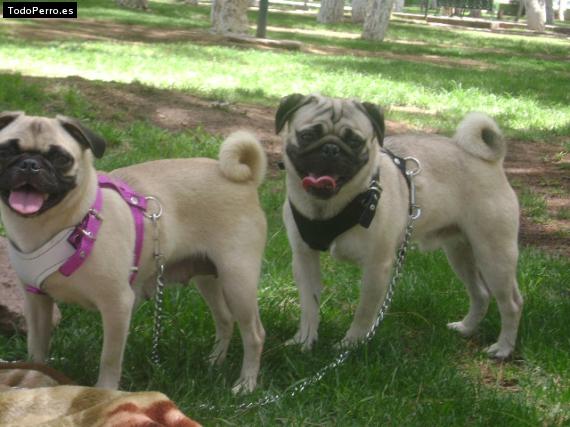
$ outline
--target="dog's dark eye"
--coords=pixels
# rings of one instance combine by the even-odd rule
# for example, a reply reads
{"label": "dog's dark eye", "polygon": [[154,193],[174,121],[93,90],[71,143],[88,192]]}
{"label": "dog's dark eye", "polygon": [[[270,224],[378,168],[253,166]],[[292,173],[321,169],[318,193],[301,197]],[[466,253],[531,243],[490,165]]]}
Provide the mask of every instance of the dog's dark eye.
{"label": "dog's dark eye", "polygon": [[297,138],[298,142],[302,144],[305,143],[309,143],[318,140],[322,135],[322,127],[319,125],[301,131],[297,133]]}
{"label": "dog's dark eye", "polygon": [[19,151],[16,140],[11,140],[7,142],[0,144],[0,160],[5,160],[18,154],[20,152]]}
{"label": "dog's dark eye", "polygon": [[61,153],[51,159],[52,165],[57,169],[65,170],[72,166],[72,161],[71,157],[65,154]]}
{"label": "dog's dark eye", "polygon": [[71,156],[63,150],[56,147],[51,146],[49,151],[45,155],[45,156],[55,169],[61,170],[65,171],[71,167],[73,163],[73,160]]}
{"label": "dog's dark eye", "polygon": [[313,130],[307,130],[300,132],[298,138],[299,142],[304,143],[308,143],[314,141],[316,138],[316,132]]}
{"label": "dog's dark eye", "polygon": [[352,130],[348,129],[345,133],[343,140],[345,143],[354,148],[357,148],[364,144],[365,141],[359,135],[355,134]]}

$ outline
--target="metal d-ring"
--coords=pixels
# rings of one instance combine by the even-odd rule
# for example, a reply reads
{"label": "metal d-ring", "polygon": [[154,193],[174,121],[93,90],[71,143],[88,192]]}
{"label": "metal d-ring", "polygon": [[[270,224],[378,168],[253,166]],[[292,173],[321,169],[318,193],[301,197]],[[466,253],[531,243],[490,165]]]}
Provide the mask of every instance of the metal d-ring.
{"label": "metal d-ring", "polygon": [[406,166],[406,175],[412,177],[418,175],[422,170],[421,164],[417,158],[413,157],[409,156],[411,157],[405,157],[404,160],[407,164],[408,161],[412,162],[416,165],[414,169],[408,169]]}
{"label": "metal d-ring", "polygon": [[163,209],[162,205],[158,199],[156,197],[152,196],[146,196],[144,197],[147,202],[150,201],[154,202],[157,206],[158,208],[158,212],[154,213],[150,213],[144,212],[144,216],[150,219],[154,219],[155,220],[161,217],[163,213]]}

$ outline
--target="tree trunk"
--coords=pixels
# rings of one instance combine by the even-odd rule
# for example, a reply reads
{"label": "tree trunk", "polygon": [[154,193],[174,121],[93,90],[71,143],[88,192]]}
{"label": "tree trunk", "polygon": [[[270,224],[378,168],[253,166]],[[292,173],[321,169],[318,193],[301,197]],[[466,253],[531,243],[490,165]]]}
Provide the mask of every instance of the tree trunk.
{"label": "tree trunk", "polygon": [[394,0],[394,9],[392,9],[396,12],[403,12],[404,8],[405,0]]}
{"label": "tree trunk", "polygon": [[545,30],[546,13],[545,6],[545,0],[526,0],[525,4],[526,8],[527,22],[527,27],[531,30],[542,32],[546,31]]}
{"label": "tree trunk", "polygon": [[518,22],[521,17],[523,13],[526,9],[525,2],[525,0],[519,0],[519,5],[516,17],[515,18],[515,22]]}
{"label": "tree trunk", "polygon": [[554,25],[554,15],[553,0],[546,0],[546,7],[545,11],[546,15],[546,24],[549,25]]}
{"label": "tree trunk", "polygon": [[323,23],[337,23],[342,21],[344,14],[344,0],[321,0],[321,6],[319,12],[317,16],[317,21]]}
{"label": "tree trunk", "polygon": [[213,0],[212,4],[211,15],[212,28],[213,32],[220,34],[232,33],[233,34],[247,34],[249,29],[247,15],[247,11],[249,4],[249,0]]}
{"label": "tree trunk", "polygon": [[384,39],[388,26],[391,12],[394,0],[370,0],[368,6],[363,28],[362,39],[381,41]]}
{"label": "tree trunk", "polygon": [[567,0],[560,0],[558,10],[558,18],[560,21],[564,21],[565,19],[565,12],[567,8]]}
{"label": "tree trunk", "polygon": [[360,23],[364,22],[368,0],[353,0],[352,3],[352,22],[356,23]]}

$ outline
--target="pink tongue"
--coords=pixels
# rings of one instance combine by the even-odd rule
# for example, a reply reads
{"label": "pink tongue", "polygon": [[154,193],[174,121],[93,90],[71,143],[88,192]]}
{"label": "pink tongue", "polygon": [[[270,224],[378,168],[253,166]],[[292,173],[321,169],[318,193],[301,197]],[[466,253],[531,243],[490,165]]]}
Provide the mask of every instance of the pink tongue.
{"label": "pink tongue", "polygon": [[9,203],[12,208],[16,211],[22,214],[31,214],[35,213],[39,211],[43,205],[44,199],[43,194],[38,192],[32,191],[11,191],[9,198]]}
{"label": "pink tongue", "polygon": [[336,183],[335,179],[330,176],[324,176],[318,177],[310,176],[306,176],[302,181],[303,188],[306,190],[313,187],[321,189],[327,189],[334,190],[336,187]]}

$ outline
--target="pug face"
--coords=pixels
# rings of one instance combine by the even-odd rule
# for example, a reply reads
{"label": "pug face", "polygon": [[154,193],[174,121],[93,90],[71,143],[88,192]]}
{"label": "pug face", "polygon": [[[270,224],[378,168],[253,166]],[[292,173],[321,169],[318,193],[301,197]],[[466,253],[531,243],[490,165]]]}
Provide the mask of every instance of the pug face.
{"label": "pug face", "polygon": [[300,179],[304,190],[319,199],[328,199],[337,194],[370,160],[370,150],[377,150],[377,143],[382,143],[384,131],[384,123],[381,111],[374,105],[355,101],[294,94],[284,98],[278,110],[276,118],[276,129],[279,134],[288,123],[288,130],[286,137],[285,154]]}
{"label": "pug face", "polygon": [[38,216],[56,206],[76,187],[80,161],[86,148],[92,149],[94,153],[100,157],[105,149],[104,141],[73,119],[61,116],[54,119],[31,117],[26,116],[22,113],[0,113],[0,200],[18,215],[26,217]]}

